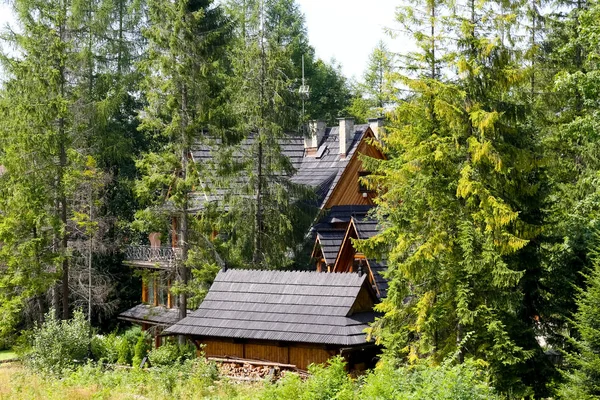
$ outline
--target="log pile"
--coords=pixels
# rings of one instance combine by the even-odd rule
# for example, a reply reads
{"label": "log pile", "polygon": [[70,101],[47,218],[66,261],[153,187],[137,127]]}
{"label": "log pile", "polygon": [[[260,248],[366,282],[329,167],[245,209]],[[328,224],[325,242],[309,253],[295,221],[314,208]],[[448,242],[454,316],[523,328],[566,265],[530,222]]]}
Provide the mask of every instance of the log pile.
{"label": "log pile", "polygon": [[303,376],[307,374],[303,371],[297,370],[294,365],[277,363],[224,358],[213,358],[209,357],[208,359],[216,362],[219,369],[220,375],[236,380],[245,381],[260,381],[267,379],[273,381],[279,379],[289,372],[295,372]]}
{"label": "log pile", "polygon": [[279,367],[269,366],[252,365],[247,363],[239,362],[222,362],[218,364],[220,375],[235,378],[244,378],[239,380],[257,381],[266,379],[273,380],[278,379],[282,370]]}

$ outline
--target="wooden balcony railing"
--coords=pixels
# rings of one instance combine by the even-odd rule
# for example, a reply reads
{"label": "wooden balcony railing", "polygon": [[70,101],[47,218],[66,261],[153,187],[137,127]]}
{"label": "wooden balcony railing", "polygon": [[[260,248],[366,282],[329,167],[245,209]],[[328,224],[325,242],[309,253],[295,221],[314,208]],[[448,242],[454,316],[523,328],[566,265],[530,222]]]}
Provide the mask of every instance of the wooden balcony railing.
{"label": "wooden balcony railing", "polygon": [[132,263],[138,263],[148,265],[157,264],[162,267],[174,267],[177,260],[181,259],[181,248],[163,247],[139,246],[128,246],[125,250],[125,261]]}

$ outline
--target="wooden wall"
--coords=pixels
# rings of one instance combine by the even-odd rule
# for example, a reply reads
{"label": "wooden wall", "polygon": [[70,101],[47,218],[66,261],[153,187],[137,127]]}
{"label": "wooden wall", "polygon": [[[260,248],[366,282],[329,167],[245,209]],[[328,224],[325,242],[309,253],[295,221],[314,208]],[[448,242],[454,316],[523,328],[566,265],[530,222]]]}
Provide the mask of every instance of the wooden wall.
{"label": "wooden wall", "polygon": [[301,369],[306,370],[311,363],[317,364],[321,364],[326,362],[330,358],[339,353],[333,350],[326,350],[322,348],[298,347],[289,347],[289,364],[297,365],[296,366]]}
{"label": "wooden wall", "polygon": [[292,364],[305,371],[311,363],[319,364],[324,363],[330,358],[340,353],[334,349],[328,350],[323,347],[325,346],[296,344],[279,345],[275,343],[267,342],[259,342],[237,343],[232,340],[222,339],[223,340],[209,339],[205,339],[198,342],[204,345],[203,351],[207,357],[227,357],[261,361],[274,362],[284,364]]}
{"label": "wooden wall", "polygon": [[324,208],[329,210],[332,206],[345,205],[373,205],[374,192],[367,193],[367,197],[363,197],[363,194],[359,190],[359,172],[363,171],[362,164],[360,160],[360,153],[376,159],[383,159],[384,157],[380,151],[373,146],[367,143],[367,138],[363,138],[357,149],[333,191]]}

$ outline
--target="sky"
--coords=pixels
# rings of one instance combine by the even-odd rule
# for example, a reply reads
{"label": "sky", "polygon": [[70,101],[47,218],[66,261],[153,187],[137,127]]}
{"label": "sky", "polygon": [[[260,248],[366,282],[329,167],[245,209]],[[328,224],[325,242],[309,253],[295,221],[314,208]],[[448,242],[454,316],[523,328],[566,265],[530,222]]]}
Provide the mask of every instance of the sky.
{"label": "sky", "polygon": [[[398,51],[403,47],[402,38],[392,39],[384,32],[384,28],[393,28],[398,26],[395,22],[394,17],[396,6],[402,2],[398,0],[296,0],[305,16],[310,43],[315,48],[317,56],[326,61],[334,59],[341,65],[343,73],[349,78],[353,77],[360,80],[366,67],[369,55],[380,40],[384,40],[391,51]],[[5,2],[0,2],[0,26],[3,27],[12,19],[9,7]]]}
{"label": "sky", "polygon": [[349,79],[353,77],[360,80],[366,67],[369,55],[376,46],[379,40],[383,40],[388,46],[388,50],[400,51],[403,46],[403,38],[392,39],[384,32],[384,28],[398,28],[395,18],[395,9],[402,2],[398,0],[296,0],[305,16],[310,43],[315,48],[317,56],[326,61],[330,61],[333,57],[342,67],[343,72]]}

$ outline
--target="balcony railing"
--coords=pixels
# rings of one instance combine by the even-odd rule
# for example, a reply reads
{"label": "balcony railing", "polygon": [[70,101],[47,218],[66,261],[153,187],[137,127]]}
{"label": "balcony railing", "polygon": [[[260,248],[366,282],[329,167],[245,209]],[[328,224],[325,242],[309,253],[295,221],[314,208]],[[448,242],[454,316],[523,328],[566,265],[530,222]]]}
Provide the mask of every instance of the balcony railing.
{"label": "balcony railing", "polygon": [[181,248],[163,247],[139,246],[130,246],[125,249],[125,260],[132,263],[153,264],[157,264],[162,267],[170,267],[174,266],[177,260],[181,259]]}

